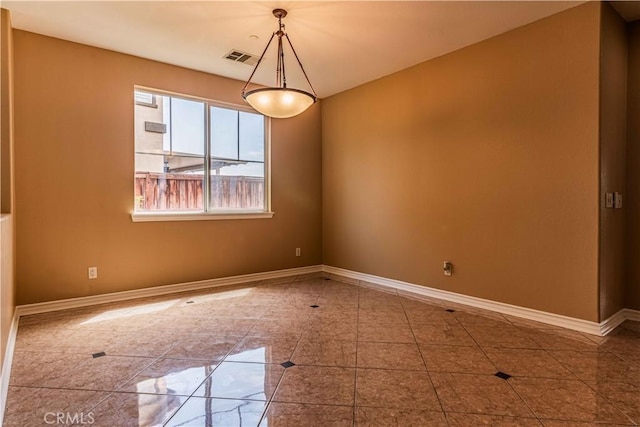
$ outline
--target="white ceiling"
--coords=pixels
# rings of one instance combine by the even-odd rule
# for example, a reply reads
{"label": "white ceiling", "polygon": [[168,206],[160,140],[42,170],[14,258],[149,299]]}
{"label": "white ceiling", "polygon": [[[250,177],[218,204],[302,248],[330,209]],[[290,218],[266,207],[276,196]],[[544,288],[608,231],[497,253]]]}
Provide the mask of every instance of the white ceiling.
{"label": "white ceiling", "polygon": [[[326,97],[532,22],[582,3],[567,1],[264,1],[84,1],[70,2],[48,1],[2,1],[2,7],[11,10],[13,26],[20,29],[242,80],[249,78],[252,67],[222,58],[229,50],[236,49],[260,55],[277,24],[270,11],[277,7],[288,9],[289,14],[284,20],[287,31],[319,97]],[[271,48],[253,81],[273,86],[275,77],[275,51]],[[294,57],[286,50],[288,86],[306,89],[303,78],[292,62]]]}

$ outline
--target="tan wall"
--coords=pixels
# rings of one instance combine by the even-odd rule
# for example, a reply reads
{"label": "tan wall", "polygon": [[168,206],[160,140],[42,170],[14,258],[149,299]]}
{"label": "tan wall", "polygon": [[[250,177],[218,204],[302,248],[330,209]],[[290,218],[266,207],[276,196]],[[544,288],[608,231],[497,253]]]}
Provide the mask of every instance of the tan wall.
{"label": "tan wall", "polygon": [[[242,82],[21,31],[15,31],[15,99],[17,277],[18,303],[23,304],[142,288],[152,286],[318,264],[322,262],[321,243],[321,144],[320,107],[316,106],[296,119],[272,121],[272,207],[276,214],[273,219],[140,223],[132,223],[130,217],[133,206],[134,141],[133,86],[138,85],[241,104]],[[88,281],[87,266],[98,266],[99,279]],[[302,247],[302,257],[295,257],[295,247]]]}
{"label": "tan wall", "polygon": [[600,321],[604,321],[624,307],[624,262],[625,210],[605,208],[604,198],[606,192],[620,192],[626,199],[626,160],[627,130],[626,115],[627,83],[627,44],[626,23],[608,3],[601,3],[602,7],[601,23],[600,88],[600,260],[599,268],[600,294]]}
{"label": "tan wall", "polygon": [[640,116],[640,20],[629,25],[628,86],[628,119],[627,174],[627,188],[625,210],[627,222],[626,259],[626,279],[625,307],[640,310],[640,178],[640,120],[636,119]]}
{"label": "tan wall", "polygon": [[8,11],[0,8],[0,177],[0,186],[2,213],[0,220],[0,365],[4,363],[4,358],[15,307],[15,292],[14,269],[15,259],[14,252],[15,246],[13,217],[10,213],[13,199],[12,152],[13,140],[12,118],[13,112],[13,98],[12,77],[13,69],[12,34],[10,16]]}
{"label": "tan wall", "polygon": [[[600,5],[589,3],[323,100],[323,240],[324,264],[593,321],[598,321],[598,93]],[[454,276],[443,277],[442,261],[454,262]]]}

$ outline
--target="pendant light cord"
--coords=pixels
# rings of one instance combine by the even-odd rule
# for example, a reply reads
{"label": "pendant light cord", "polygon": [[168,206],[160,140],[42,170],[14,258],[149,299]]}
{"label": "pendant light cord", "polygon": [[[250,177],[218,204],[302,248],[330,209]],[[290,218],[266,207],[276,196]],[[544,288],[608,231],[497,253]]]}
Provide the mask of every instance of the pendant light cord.
{"label": "pendant light cord", "polygon": [[244,94],[251,80],[256,72],[266,53],[273,39],[276,34],[276,32],[274,32],[271,37],[264,50],[258,61],[245,85],[242,90],[243,95]]}
{"label": "pendant light cord", "polygon": [[285,32],[285,36],[300,67],[307,82],[313,93],[316,98],[318,96],[317,95],[311,83],[303,66],[291,42],[287,34]]}

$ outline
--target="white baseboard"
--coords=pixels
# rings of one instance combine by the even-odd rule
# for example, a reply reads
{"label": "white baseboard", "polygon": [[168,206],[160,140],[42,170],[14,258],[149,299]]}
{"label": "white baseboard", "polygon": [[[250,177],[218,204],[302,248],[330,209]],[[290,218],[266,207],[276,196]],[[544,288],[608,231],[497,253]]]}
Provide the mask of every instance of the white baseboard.
{"label": "white baseboard", "polygon": [[624,309],[624,314],[625,320],[628,320],[640,322],[640,311],[631,309]]}
{"label": "white baseboard", "polygon": [[203,289],[276,279],[286,277],[303,276],[309,274],[322,272],[322,265],[304,267],[226,277],[178,284],[159,286],[135,290],[118,292],[98,295],[16,306],[18,317],[23,316],[80,307],[109,303],[140,298],[144,298],[169,294]]}
{"label": "white baseboard", "polygon": [[602,336],[606,335],[612,331],[618,326],[628,319],[628,312],[632,310],[622,309],[617,312],[605,320],[599,323],[599,331],[598,335]]}
{"label": "white baseboard", "polygon": [[10,375],[18,327],[19,317],[17,311],[14,311],[14,315],[12,321],[7,341],[4,358],[0,375],[0,425],[3,425],[7,397],[9,385]]}
{"label": "white baseboard", "polygon": [[344,277],[351,283],[355,281],[369,282],[374,284],[423,296],[470,306],[513,316],[594,335],[603,336],[609,333],[626,319],[640,321],[640,311],[625,309],[621,310],[606,320],[600,323],[537,310],[503,303],[432,288],[401,281],[325,265],[322,272]]}

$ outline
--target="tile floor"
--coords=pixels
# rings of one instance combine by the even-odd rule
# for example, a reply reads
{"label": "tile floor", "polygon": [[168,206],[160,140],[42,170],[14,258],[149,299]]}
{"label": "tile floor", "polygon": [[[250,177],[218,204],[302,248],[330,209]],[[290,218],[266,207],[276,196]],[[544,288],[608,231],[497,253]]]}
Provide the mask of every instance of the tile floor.
{"label": "tile floor", "polygon": [[194,292],[22,317],[18,331],[4,426],[81,425],[113,427],[138,426],[474,426],[482,425],[543,426],[633,425],[640,423],[640,326],[627,322],[607,337],[601,338],[434,300],[427,300],[322,278],[302,277]]}

